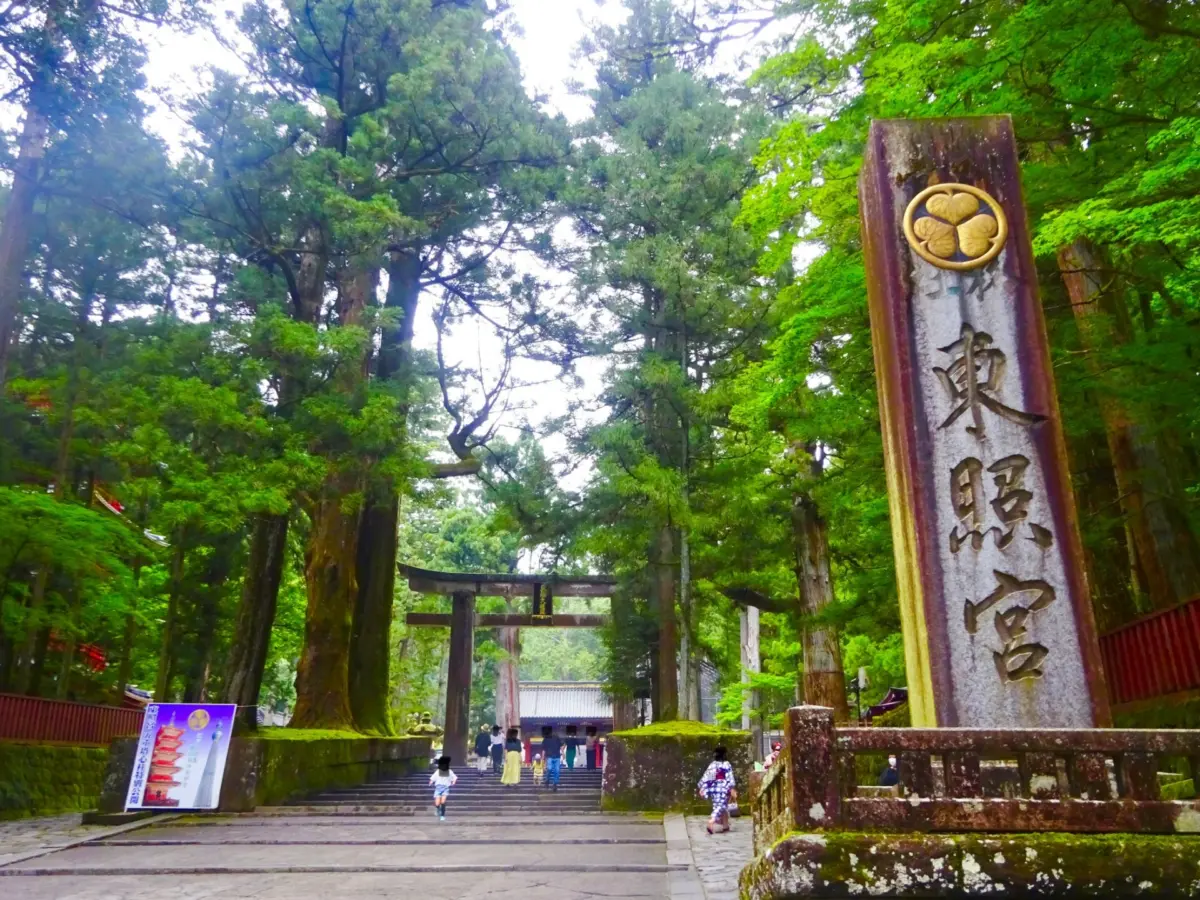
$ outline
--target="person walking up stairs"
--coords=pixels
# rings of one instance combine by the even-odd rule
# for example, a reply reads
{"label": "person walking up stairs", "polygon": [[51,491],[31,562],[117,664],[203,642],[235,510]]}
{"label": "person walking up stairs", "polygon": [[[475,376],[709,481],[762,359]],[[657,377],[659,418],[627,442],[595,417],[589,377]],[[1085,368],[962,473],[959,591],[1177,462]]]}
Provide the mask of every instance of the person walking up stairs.
{"label": "person walking up stairs", "polygon": [[561,765],[562,741],[555,733],[553,726],[546,725],[542,729],[542,751],[546,767],[546,782],[552,792],[557,792],[559,787],[561,772]]}

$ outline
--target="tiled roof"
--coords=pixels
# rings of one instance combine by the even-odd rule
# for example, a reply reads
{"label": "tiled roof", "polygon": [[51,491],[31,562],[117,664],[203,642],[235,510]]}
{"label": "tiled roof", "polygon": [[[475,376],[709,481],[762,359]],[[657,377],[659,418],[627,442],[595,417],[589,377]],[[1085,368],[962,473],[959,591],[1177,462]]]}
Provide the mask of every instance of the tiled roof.
{"label": "tiled roof", "polygon": [[612,702],[603,694],[603,687],[600,683],[578,682],[521,682],[520,687],[520,713],[522,719],[554,720],[559,724],[582,723],[592,721],[612,720]]}

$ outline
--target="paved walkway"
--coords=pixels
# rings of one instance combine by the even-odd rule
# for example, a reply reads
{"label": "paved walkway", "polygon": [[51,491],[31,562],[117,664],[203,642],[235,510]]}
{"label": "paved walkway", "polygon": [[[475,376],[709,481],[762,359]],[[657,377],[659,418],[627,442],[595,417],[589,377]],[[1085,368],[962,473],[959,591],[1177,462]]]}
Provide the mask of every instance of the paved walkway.
{"label": "paved walkway", "polygon": [[423,900],[564,900],[581,897],[632,900],[729,900],[736,897],[736,873],[750,857],[749,822],[737,822],[732,833],[709,837],[703,820],[671,816],[660,822],[651,818],[596,814],[506,818],[462,815],[440,823],[432,816],[296,814],[278,809],[248,816],[179,816],[115,827],[81,826],[78,815],[0,824],[0,895],[7,900],[157,900],[164,896],[186,900],[217,898],[419,898]]}
{"label": "paved walkway", "polygon": [[96,900],[112,898],[258,898],[339,897],[438,900],[544,900],[583,897],[657,900],[672,897],[672,882],[694,876],[685,861],[669,863],[662,823],[634,816],[547,816],[543,822],[461,817],[440,824],[431,814],[417,817],[367,816],[253,816],[181,817],[128,830],[0,866],[0,897],[24,900]]}
{"label": "paved walkway", "polygon": [[753,858],[752,826],[749,818],[734,819],[732,831],[723,834],[709,835],[706,830],[707,819],[703,817],[686,817],[686,827],[695,865],[704,889],[705,900],[739,900],[738,877],[741,870]]}

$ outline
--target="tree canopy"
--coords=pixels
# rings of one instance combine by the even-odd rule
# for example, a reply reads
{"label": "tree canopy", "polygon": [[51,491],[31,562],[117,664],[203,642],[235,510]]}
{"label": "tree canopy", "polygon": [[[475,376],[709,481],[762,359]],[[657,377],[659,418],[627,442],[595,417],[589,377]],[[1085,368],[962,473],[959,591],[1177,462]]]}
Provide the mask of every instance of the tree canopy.
{"label": "tree canopy", "polygon": [[[560,610],[612,612],[604,633],[523,633],[521,678],[602,681],[619,704],[648,698],[657,718],[699,718],[716,698],[702,695],[701,669],[719,672],[722,719],[739,721],[748,690],[767,721],[800,696],[847,714],[846,677],[867,670],[866,704],[905,679],[856,190],[868,123],[885,117],[1012,115],[1097,619],[1103,631],[1200,595],[1199,218],[1200,12],[1185,2],[964,3],[954,0],[759,0],[753,4],[623,0],[622,16],[592,25],[577,52],[579,117],[571,121],[527,88],[512,11],[489,0],[250,0],[225,24],[203,2],[15,7],[0,16],[6,97],[21,110],[0,156],[7,176],[0,227],[0,690],[114,702],[131,683],[168,697],[230,702],[287,707],[296,725],[392,734],[411,714],[444,704],[445,633],[405,627],[406,612],[448,610],[448,600],[413,595],[397,576],[397,562],[452,571],[615,575],[612,606],[575,601]],[[169,106],[180,134],[156,135],[150,123],[146,25],[235,47],[242,66],[216,70]],[[498,633],[478,639],[472,721],[491,721],[504,642]],[[749,605],[762,610],[762,673],[742,671],[740,615]],[[107,668],[85,666],[83,643],[101,649]]]}

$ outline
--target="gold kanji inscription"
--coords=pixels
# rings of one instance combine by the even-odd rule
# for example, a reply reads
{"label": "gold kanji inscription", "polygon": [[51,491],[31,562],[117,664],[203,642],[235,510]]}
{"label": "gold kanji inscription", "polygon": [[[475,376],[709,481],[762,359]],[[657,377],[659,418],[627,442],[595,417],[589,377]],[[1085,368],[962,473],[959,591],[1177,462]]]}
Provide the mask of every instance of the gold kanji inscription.
{"label": "gold kanji inscription", "polygon": [[964,621],[967,632],[973,635],[977,632],[982,614],[1011,597],[1022,595],[1033,595],[1032,601],[1023,605],[1019,603],[995,613],[993,623],[997,634],[1003,645],[1001,651],[993,651],[993,658],[998,673],[1002,680],[1010,682],[1043,677],[1041,665],[1049,653],[1048,648],[1038,642],[1026,640],[1029,634],[1028,623],[1032,614],[1048,607],[1056,598],[1056,590],[1042,579],[1022,580],[1004,572],[994,570],[998,587],[976,604],[967,599],[964,609]]}
{"label": "gold kanji inscription", "polygon": [[967,431],[981,440],[985,433],[983,414],[984,409],[1018,424],[1029,426],[1041,422],[1046,417],[1015,409],[1002,403],[997,394],[1003,382],[1008,360],[1004,352],[992,346],[992,337],[984,332],[976,332],[968,323],[963,323],[959,340],[938,350],[953,357],[947,368],[937,367],[933,370],[953,405],[951,412],[938,427],[944,429],[951,425],[967,412],[971,413],[973,425],[967,425]]}

